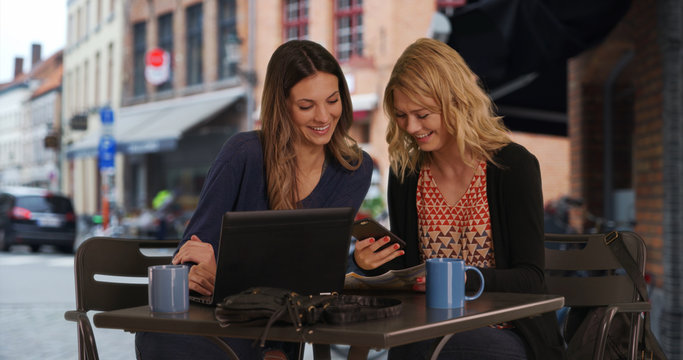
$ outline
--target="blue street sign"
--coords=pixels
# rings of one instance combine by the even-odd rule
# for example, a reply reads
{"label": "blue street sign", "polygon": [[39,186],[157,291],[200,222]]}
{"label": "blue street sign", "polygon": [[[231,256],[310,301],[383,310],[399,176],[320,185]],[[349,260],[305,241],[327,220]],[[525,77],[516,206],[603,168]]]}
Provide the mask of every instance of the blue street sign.
{"label": "blue street sign", "polygon": [[100,139],[98,150],[98,162],[100,170],[109,169],[114,169],[114,164],[116,149],[116,142],[113,136],[109,135],[103,135]]}
{"label": "blue street sign", "polygon": [[107,106],[100,108],[100,114],[101,120],[103,125],[109,125],[113,124],[114,119],[113,118],[113,112],[111,108]]}
{"label": "blue street sign", "polygon": [[98,147],[98,164],[100,170],[109,169],[113,169],[116,150],[116,141],[112,135],[114,118],[112,109],[107,106],[100,108],[100,116],[103,126],[103,134],[100,138],[100,141]]}

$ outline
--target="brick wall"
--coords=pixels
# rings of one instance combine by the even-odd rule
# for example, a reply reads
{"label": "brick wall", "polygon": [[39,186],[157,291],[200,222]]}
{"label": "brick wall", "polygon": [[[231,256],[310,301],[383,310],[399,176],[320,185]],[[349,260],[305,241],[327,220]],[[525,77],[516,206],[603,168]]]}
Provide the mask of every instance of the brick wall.
{"label": "brick wall", "polygon": [[[611,68],[625,51],[632,51],[633,58],[617,81],[615,103],[615,138],[629,140],[630,145],[615,144],[615,154],[631,153],[630,167],[623,157],[614,162],[615,168],[614,176],[618,179],[630,172],[630,183],[635,193],[635,231],[644,237],[647,248],[646,271],[652,286],[649,290],[652,307],[652,329],[670,359],[680,359],[683,355],[683,290],[681,265],[683,230],[683,165],[683,96],[683,71],[681,67],[683,43],[683,3],[677,0],[633,0],[627,15],[600,46],[582,54],[569,62],[569,128],[571,147],[572,193],[591,199],[591,211],[599,211],[601,195],[596,184],[601,176],[601,113],[599,109],[603,100],[600,89],[604,84]],[[580,217],[574,214],[572,222],[581,222]]]}
{"label": "brick wall", "polygon": [[663,77],[659,45],[657,41],[656,6],[655,1],[635,1],[632,6],[629,22],[629,34],[632,38],[637,50],[635,59],[639,69],[636,76],[634,110],[635,119],[634,134],[634,161],[635,165],[636,213],[638,224],[635,230],[647,239],[648,245],[647,271],[654,275],[656,286],[661,288],[663,271],[662,262],[662,229],[663,207],[662,174],[662,97]]}
{"label": "brick wall", "polygon": [[[657,20],[655,0],[634,0],[631,9],[603,43],[597,47],[583,53],[569,62],[568,97],[569,131],[571,146],[571,195],[583,198],[589,211],[599,216],[603,216],[603,180],[605,175],[603,157],[605,135],[603,125],[605,83],[621,58],[629,51],[633,51],[633,57],[617,78],[612,92],[613,96],[613,141],[612,182],[614,189],[632,187],[635,192],[635,230],[646,239],[648,249],[647,272],[651,274],[657,285],[661,287],[662,265],[662,140],[662,115],[661,111],[662,75],[656,25]],[[572,224],[590,226],[576,211],[572,217]]]}

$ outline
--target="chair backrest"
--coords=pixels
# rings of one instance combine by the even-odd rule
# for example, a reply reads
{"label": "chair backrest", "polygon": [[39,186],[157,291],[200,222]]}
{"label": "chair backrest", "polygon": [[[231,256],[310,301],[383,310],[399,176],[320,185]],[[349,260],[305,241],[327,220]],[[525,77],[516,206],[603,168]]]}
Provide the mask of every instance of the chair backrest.
{"label": "chair backrest", "polygon": [[104,311],[143,305],[148,303],[147,282],[147,267],[153,265],[167,264],[171,262],[173,250],[177,247],[178,240],[148,240],[101,237],[94,237],[85,241],[79,247],[75,256],[75,270],[76,304],[78,310],[85,312],[92,310]]}
{"label": "chair backrest", "polygon": [[[618,303],[627,303],[640,300],[635,285],[632,281],[610,249],[603,243],[605,238],[604,234],[545,234],[545,243],[546,281],[549,293],[565,296],[565,306],[601,306]],[[638,266],[639,271],[644,275],[646,250],[643,240],[637,234],[630,232],[618,232],[627,248]]]}

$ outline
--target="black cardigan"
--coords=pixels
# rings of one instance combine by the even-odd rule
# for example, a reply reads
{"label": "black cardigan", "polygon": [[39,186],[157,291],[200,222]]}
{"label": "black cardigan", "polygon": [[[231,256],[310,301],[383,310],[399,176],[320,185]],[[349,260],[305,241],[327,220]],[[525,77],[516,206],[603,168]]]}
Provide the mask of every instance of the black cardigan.
{"label": "black cardigan", "polygon": [[[495,160],[498,166],[487,162],[487,189],[495,262],[496,268],[480,268],[485,280],[485,291],[506,292],[545,293],[544,268],[544,252],[543,205],[540,170],[537,158],[520,145],[511,143],[496,153]],[[391,230],[407,242],[406,253],[375,270],[368,271],[368,275],[377,275],[392,269],[401,269],[421,263],[416,201],[418,173],[409,174],[402,184],[392,171],[389,178],[388,202]],[[527,351],[530,359],[564,359],[564,345],[554,311],[543,315],[513,322],[530,347]],[[480,282],[478,277],[469,277],[466,286],[467,290],[477,290]]]}

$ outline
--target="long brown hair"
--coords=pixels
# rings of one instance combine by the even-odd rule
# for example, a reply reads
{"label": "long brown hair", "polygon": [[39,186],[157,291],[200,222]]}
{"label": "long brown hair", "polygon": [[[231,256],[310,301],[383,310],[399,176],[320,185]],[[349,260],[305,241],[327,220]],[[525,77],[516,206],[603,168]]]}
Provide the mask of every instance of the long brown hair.
{"label": "long brown hair", "polygon": [[[424,38],[416,41],[406,48],[395,64],[384,94],[384,110],[390,120],[387,130],[386,139],[389,146],[389,155],[392,167],[401,180],[407,173],[416,172],[418,164],[430,160],[430,153],[421,151],[413,137],[397,125],[393,92],[399,90],[408,96],[410,100],[427,108],[432,112],[441,114],[443,124],[447,130],[456,140],[458,149],[464,160],[466,151],[470,151],[474,158],[484,159],[494,164],[493,155],[501,148],[510,142],[509,132],[502,122],[502,118],[494,114],[492,102],[479,83],[478,79],[455,49],[437,40]],[[423,98],[432,98],[437,105],[429,107],[424,104]]]}
{"label": "long brown hair", "polygon": [[329,143],[325,145],[326,156],[334,157],[345,169],[354,170],[360,166],[362,159],[362,153],[356,142],[348,134],[353,118],[351,99],[344,75],[337,61],[323,46],[309,40],[291,40],[279,46],[272,55],[267,67],[261,104],[262,139],[268,196],[271,209],[291,209],[299,207],[297,187],[297,168],[294,144],[301,140],[301,135],[293,124],[287,105],[287,99],[293,86],[301,80],[318,72],[324,72],[337,76],[339,92],[342,106],[342,113]]}

